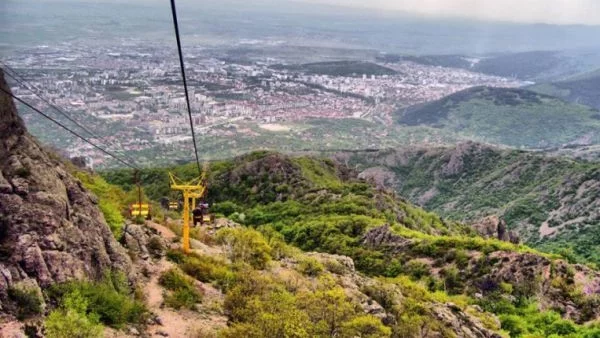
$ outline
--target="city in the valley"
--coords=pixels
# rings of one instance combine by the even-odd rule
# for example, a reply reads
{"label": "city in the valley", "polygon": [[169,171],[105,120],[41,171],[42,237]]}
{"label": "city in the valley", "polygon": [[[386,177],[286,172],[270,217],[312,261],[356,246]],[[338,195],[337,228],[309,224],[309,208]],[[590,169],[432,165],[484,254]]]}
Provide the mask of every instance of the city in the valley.
{"label": "city in the valley", "polygon": [[[320,57],[300,59],[288,57],[285,53],[247,53],[253,42],[242,43],[224,49],[192,47],[185,48],[184,52],[194,126],[199,138],[198,144],[202,157],[209,158],[232,155],[234,148],[241,152],[251,147],[297,151],[301,150],[354,149],[392,145],[414,141],[435,142],[447,137],[434,130],[403,130],[394,124],[394,114],[406,107],[435,100],[473,86],[518,87],[525,84],[518,80],[479,73],[463,68],[448,68],[388,57],[384,54],[371,51],[356,51],[357,55],[329,56],[326,49]],[[39,46],[22,50],[5,59],[5,63],[25,82],[10,80],[15,94],[69,126],[73,124],[32,93],[32,89],[80,123],[95,131],[103,143],[135,155],[141,162],[152,163],[189,159],[191,133],[179,64],[173,50],[157,44],[127,42],[119,46],[92,46],[65,43],[59,46]],[[56,132],[41,135],[70,156],[86,156],[99,166],[110,165],[102,154],[89,145],[56,128]],[[46,128],[49,122],[25,109],[20,110],[32,130]],[[281,49],[302,51],[302,47],[281,45]],[[478,59],[469,59],[474,65]]]}

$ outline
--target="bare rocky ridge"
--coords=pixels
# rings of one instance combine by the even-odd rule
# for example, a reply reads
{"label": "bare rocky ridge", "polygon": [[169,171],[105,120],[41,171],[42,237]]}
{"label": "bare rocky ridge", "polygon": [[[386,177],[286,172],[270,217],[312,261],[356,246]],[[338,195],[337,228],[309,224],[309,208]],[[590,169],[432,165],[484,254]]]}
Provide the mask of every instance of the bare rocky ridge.
{"label": "bare rocky ridge", "polygon": [[[8,296],[8,289],[15,288],[42,289],[56,283],[75,278],[100,279],[106,270],[116,269],[127,273],[133,278],[131,261],[125,250],[114,238],[97,205],[97,199],[83,188],[81,182],[72,176],[62,162],[44,150],[26,130],[10,97],[0,92],[0,313],[11,313],[16,305]],[[10,90],[6,83],[0,70],[0,86],[6,90]]]}

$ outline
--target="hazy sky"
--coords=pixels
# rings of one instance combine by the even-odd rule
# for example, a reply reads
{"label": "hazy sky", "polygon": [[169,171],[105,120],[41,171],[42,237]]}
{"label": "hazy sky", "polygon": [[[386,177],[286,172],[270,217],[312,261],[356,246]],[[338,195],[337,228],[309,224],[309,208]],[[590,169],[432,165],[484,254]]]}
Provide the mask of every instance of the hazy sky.
{"label": "hazy sky", "polygon": [[304,1],[356,7],[366,7],[384,10],[399,10],[426,15],[460,17],[467,17],[484,20],[490,20],[511,21],[531,23],[574,24],[600,25],[600,0],[304,0]]}

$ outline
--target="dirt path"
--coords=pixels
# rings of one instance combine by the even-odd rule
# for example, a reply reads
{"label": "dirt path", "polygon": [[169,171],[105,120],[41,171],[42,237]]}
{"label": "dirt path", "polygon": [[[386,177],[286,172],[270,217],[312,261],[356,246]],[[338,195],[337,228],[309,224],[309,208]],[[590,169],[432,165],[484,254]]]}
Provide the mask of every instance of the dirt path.
{"label": "dirt path", "polygon": [[[174,264],[164,258],[155,264],[152,264],[151,278],[144,286],[144,292],[149,310],[158,317],[160,324],[149,325],[146,330],[146,335],[150,337],[184,337],[207,336],[212,332],[227,325],[227,318],[214,309],[219,309],[224,297],[221,292],[210,285],[197,282],[197,287],[203,291],[204,297],[202,304],[200,304],[198,311],[184,310],[176,310],[165,307],[161,307],[163,302],[163,293],[164,289],[159,285],[159,279],[161,274],[174,266]],[[177,237],[173,231],[162,225],[152,222],[147,222],[147,225],[159,231],[163,237],[169,241]],[[207,250],[208,246],[196,240],[191,241],[192,248],[206,254],[209,251],[220,251],[211,249]]]}
{"label": "dirt path", "polygon": [[163,300],[163,289],[159,284],[159,277],[165,271],[173,267],[173,264],[164,259],[157,264],[153,266],[155,269],[150,280],[144,287],[144,292],[147,298],[147,303],[149,310],[157,316],[160,324],[149,325],[146,330],[146,334],[152,337],[160,337],[164,336],[173,337],[192,337],[195,327],[193,327],[197,314],[192,313],[191,311],[183,310],[176,311],[168,308],[161,308]]}
{"label": "dirt path", "polygon": [[25,338],[24,331],[24,324],[15,320],[11,320],[3,323],[4,318],[0,318],[0,338]]}
{"label": "dirt path", "polygon": [[[176,266],[165,257],[148,265],[149,270],[149,278],[142,286],[148,308],[157,318],[158,322],[147,326],[140,336],[149,337],[173,337],[177,338],[210,337],[216,336],[215,332],[219,329],[227,326],[227,317],[221,313],[224,295],[219,291],[209,284],[196,282],[197,287],[202,291],[204,296],[202,303],[198,305],[198,311],[184,310],[176,310],[162,306],[164,289],[159,285],[159,279],[162,273]],[[24,338],[23,331],[23,324],[18,321],[0,321],[0,338]],[[193,250],[197,253],[211,255],[222,255],[222,249],[217,246],[213,247],[196,240],[192,239],[191,244]],[[169,243],[178,237],[170,228],[154,222],[147,222],[146,225],[157,230]],[[105,328],[104,337],[115,338],[138,338],[139,333],[132,334],[127,330],[119,331],[109,328]]]}
{"label": "dirt path", "polygon": [[162,237],[169,241],[177,237],[175,233],[170,229],[167,227],[157,223],[150,221],[146,221],[146,225],[156,230],[160,233]]}

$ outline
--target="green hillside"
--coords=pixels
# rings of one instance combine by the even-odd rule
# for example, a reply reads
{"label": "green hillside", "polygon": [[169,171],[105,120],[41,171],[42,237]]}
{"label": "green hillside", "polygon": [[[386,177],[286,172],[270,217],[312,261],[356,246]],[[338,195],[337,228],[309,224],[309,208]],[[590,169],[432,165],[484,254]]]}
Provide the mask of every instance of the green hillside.
{"label": "green hillside", "polygon": [[[494,331],[502,336],[522,337],[529,336],[578,337],[595,332],[596,328],[577,325],[597,316],[594,303],[598,299],[578,292],[587,285],[568,277],[573,268],[553,256],[542,254],[525,246],[477,237],[471,229],[457,222],[447,221],[404,200],[394,193],[357,178],[356,172],[325,158],[295,157],[260,151],[230,160],[211,163],[208,200],[212,203],[212,210],[247,227],[256,228],[268,238],[280,238],[302,250],[347,256],[353,259],[358,272],[363,275],[363,292],[381,304],[390,316],[383,321],[391,329],[391,337],[414,337],[426,332],[434,336],[469,336],[463,330],[478,330],[482,336],[491,336]],[[196,173],[194,164],[166,169],[145,169],[142,173],[146,193],[154,199],[169,194],[165,171],[171,170],[183,177],[192,178]],[[102,173],[105,179],[126,189],[131,187],[131,173],[122,170]],[[449,306],[462,324],[448,323],[444,306]],[[303,271],[321,270],[314,261]],[[263,291],[264,295],[254,301],[264,302],[270,291]],[[582,275],[592,271],[580,266]],[[543,283],[549,277],[553,283]],[[574,304],[574,310],[566,307]],[[263,307],[255,311],[266,311]]]}
{"label": "green hillside", "polygon": [[600,164],[548,157],[541,154],[511,150],[502,150],[467,142],[452,148],[405,150],[389,150],[372,153],[339,154],[343,159],[361,171],[371,167],[369,176],[388,186],[393,186],[398,193],[412,201],[451,219],[471,222],[489,215],[499,215],[505,219],[509,228],[517,230],[527,243],[538,248],[557,252],[566,249],[573,252],[580,260],[600,263],[600,251],[597,244],[600,239]]}
{"label": "green hillside", "polygon": [[597,117],[598,112],[588,107],[569,103],[553,97],[520,89],[476,87],[446,97],[440,100],[397,111],[397,120],[401,125],[412,126],[430,126],[458,134],[467,138],[488,143],[528,148],[550,148],[572,143],[600,143],[600,121]]}
{"label": "green hillside", "polygon": [[[538,84],[527,88],[530,90],[543,94],[555,96],[571,102],[587,105],[596,108],[596,110],[600,109],[600,70],[598,70],[593,72],[587,73],[558,82]],[[595,118],[600,120],[600,112],[596,111]]]}

